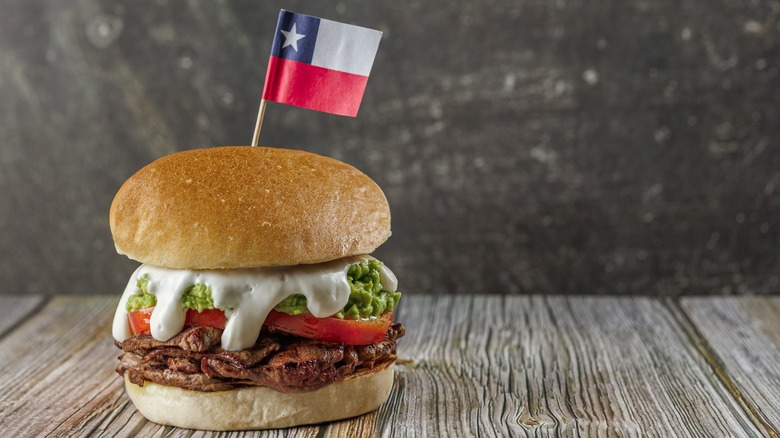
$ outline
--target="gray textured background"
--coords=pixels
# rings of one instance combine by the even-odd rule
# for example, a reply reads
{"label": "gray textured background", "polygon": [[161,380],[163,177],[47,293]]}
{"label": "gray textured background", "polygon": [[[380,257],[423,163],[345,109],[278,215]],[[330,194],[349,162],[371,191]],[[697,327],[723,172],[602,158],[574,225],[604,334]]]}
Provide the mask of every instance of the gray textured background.
{"label": "gray textured background", "polygon": [[270,103],[261,140],[263,144],[309,150],[342,159],[365,171],[383,187],[392,206],[394,236],[377,253],[400,276],[403,290],[416,293],[768,293],[780,291],[780,5],[779,1],[713,0],[569,0],[264,2],[254,1],[74,1],[0,0],[0,275],[3,293],[119,293],[136,264],[114,253],[107,221],[108,206],[121,183],[143,164],[179,149],[250,142],[278,9],[288,9],[380,29],[385,33],[357,120]]}

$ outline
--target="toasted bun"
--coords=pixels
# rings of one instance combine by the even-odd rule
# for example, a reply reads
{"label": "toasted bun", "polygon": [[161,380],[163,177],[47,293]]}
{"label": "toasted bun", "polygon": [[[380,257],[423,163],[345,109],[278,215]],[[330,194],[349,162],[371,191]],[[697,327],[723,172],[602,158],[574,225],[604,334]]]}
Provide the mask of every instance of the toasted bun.
{"label": "toasted bun", "polygon": [[377,408],[388,399],[393,383],[393,365],[382,370],[334,383],[312,392],[296,393],[283,393],[267,387],[254,387],[217,392],[202,392],[145,382],[143,388],[131,383],[125,374],[125,385],[127,393],[141,414],[149,420],[159,424],[185,428],[220,431],[280,428],[319,423],[347,418],[367,413]]}
{"label": "toasted bun", "polygon": [[175,153],[161,158],[144,167],[126,181],[115,197],[110,210],[110,226],[118,252],[140,262],[163,267],[187,269],[230,269],[317,263],[355,255],[371,253],[390,236],[390,215],[388,203],[382,191],[373,180],[355,168],[337,160],[302,151],[261,147],[238,146],[199,149]]}

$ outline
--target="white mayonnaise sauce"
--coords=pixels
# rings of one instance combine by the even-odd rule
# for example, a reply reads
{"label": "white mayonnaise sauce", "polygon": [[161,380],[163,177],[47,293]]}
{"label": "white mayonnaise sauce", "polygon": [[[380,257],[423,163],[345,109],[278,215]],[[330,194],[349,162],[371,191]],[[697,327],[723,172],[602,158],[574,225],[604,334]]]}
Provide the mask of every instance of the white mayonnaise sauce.
{"label": "white mayonnaise sauce", "polygon": [[[114,317],[112,331],[114,338],[121,342],[131,336],[126,307],[129,297],[142,292],[137,286],[137,278],[149,274],[148,292],[156,296],[157,302],[150,320],[151,334],[154,339],[166,341],[183,330],[186,310],[180,302],[186,288],[194,284],[204,284],[210,287],[215,307],[231,309],[226,311],[227,321],[221,340],[222,348],[230,350],[248,349],[255,344],[267,315],[279,303],[292,294],[306,295],[308,310],[316,317],[328,317],[340,311],[347,303],[350,293],[350,288],[346,273],[351,265],[372,258],[369,256],[358,256],[318,264],[283,267],[223,270],[184,270],[142,265],[133,273],[121,298]],[[397,278],[384,264],[379,276],[384,290],[395,292],[397,287]]]}

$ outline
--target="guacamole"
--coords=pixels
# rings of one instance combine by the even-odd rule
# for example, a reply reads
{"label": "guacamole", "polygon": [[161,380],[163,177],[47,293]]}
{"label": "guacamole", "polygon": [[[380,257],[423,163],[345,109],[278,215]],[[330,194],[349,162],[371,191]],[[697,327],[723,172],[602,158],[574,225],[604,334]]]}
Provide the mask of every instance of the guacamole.
{"label": "guacamole", "polygon": [[[359,262],[351,266],[347,273],[347,279],[350,285],[351,292],[346,306],[334,316],[339,318],[360,319],[380,316],[382,313],[393,310],[401,295],[401,292],[390,292],[383,289],[380,278],[381,262],[372,259]],[[201,312],[206,309],[211,309],[215,308],[210,288],[203,284],[195,284],[186,288],[182,298],[183,307]],[[149,276],[145,275],[137,279],[137,286],[141,292],[130,296],[127,302],[126,309],[130,312],[156,305],[156,297],[148,292]],[[276,306],[275,310],[292,315],[308,313],[306,297],[298,293],[290,296]]]}
{"label": "guacamole", "polygon": [[131,295],[128,299],[126,307],[127,311],[129,312],[145,308],[156,306],[156,297],[148,292],[149,275],[147,274],[137,279],[136,286],[141,290],[140,294]]}

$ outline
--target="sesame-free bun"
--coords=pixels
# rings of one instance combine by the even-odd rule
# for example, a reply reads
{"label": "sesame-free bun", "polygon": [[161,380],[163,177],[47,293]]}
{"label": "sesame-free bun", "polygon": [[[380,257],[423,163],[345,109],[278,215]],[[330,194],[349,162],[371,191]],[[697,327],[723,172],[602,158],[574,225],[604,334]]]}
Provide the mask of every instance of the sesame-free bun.
{"label": "sesame-free bun", "polygon": [[110,226],[118,252],[140,262],[162,267],[186,269],[232,269],[317,263],[355,255],[371,253],[390,236],[390,215],[388,203],[382,191],[373,180],[355,168],[340,161],[304,151],[262,147],[233,146],[189,150],[165,156],[144,167],[126,181],[116,195],[110,209]]}
{"label": "sesame-free bun", "polygon": [[392,388],[394,376],[393,365],[379,371],[364,374],[327,385],[315,391],[298,393],[283,393],[267,387],[252,387],[216,392],[201,392],[147,382],[141,387],[129,381],[125,373],[125,387],[129,396],[142,415],[152,422],[185,428],[220,431],[280,428],[319,423],[357,416],[374,410],[387,400]]}

